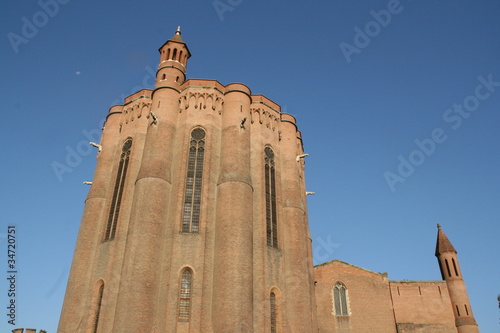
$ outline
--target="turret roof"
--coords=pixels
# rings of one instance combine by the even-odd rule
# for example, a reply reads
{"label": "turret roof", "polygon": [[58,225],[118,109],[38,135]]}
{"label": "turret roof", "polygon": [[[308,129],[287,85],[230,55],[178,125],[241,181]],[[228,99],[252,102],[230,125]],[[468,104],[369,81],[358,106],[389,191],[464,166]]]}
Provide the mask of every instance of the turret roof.
{"label": "turret roof", "polygon": [[192,56],[187,45],[184,41],[181,36],[180,26],[179,25],[174,36],[167,40],[160,48],[160,51],[166,43],[172,42],[179,43],[184,45],[188,53],[188,57]]}
{"label": "turret roof", "polygon": [[181,35],[180,26],[178,26],[178,27],[175,34],[172,38],[169,39],[169,41],[172,41],[180,43],[185,43],[182,38]]}
{"label": "turret roof", "polygon": [[452,252],[457,253],[457,252],[451,243],[448,239],[443,230],[442,230],[440,225],[438,223],[438,234],[437,239],[436,250],[435,255],[438,256],[443,253],[448,252]]}

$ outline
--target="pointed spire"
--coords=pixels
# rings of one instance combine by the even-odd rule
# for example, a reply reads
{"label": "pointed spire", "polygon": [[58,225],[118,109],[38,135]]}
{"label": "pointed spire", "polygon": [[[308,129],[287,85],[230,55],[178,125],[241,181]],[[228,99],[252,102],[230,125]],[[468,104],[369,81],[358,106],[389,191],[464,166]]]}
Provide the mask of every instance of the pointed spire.
{"label": "pointed spire", "polygon": [[457,253],[455,249],[447,237],[442,229],[440,224],[437,224],[438,230],[436,249],[435,255],[438,256],[446,252],[450,252]]}
{"label": "pointed spire", "polygon": [[182,38],[181,35],[181,28],[182,27],[178,26],[174,36],[168,40],[180,43],[185,43]]}

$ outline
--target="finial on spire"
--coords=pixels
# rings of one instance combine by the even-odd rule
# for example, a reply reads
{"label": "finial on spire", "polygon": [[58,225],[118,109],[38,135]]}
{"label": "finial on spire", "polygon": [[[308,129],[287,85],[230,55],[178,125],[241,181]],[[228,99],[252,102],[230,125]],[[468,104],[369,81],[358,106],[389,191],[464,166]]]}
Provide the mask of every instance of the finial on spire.
{"label": "finial on spire", "polygon": [[437,227],[439,229],[441,229],[441,226],[438,222]]}
{"label": "finial on spire", "polygon": [[176,31],[176,35],[180,35],[181,33],[181,28],[182,27],[178,26]]}

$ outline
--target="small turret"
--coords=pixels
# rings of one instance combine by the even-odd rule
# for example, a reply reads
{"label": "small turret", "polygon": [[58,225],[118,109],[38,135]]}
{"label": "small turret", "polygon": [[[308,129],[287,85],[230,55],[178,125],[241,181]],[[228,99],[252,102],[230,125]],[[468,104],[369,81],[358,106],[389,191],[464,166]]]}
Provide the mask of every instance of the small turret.
{"label": "small turret", "polygon": [[160,56],[160,61],[157,74],[155,88],[166,86],[177,88],[179,86],[186,80],[186,73],[187,61],[191,54],[186,44],[183,40],[181,36],[180,26],[179,26],[174,36],[159,48]]}
{"label": "small turret", "polygon": [[465,284],[463,279],[458,260],[457,252],[447,237],[439,224],[438,225],[438,231],[436,249],[435,254],[438,260],[442,276],[442,278],[446,281],[455,317],[455,323],[458,333],[479,333],[478,327],[474,317],[472,311]]}

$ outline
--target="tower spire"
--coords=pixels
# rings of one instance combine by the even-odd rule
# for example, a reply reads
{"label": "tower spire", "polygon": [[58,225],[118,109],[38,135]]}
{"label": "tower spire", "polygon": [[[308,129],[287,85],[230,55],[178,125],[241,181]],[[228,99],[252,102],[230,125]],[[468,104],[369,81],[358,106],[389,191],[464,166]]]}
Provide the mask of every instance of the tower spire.
{"label": "tower spire", "polygon": [[435,255],[438,256],[445,253],[450,252],[456,254],[457,252],[447,237],[442,229],[440,224],[437,224],[438,228],[438,232]]}
{"label": "tower spire", "polygon": [[479,333],[476,321],[473,315],[464,280],[463,279],[458,261],[457,252],[447,237],[439,224],[438,225],[438,232],[435,256],[437,257],[443,279],[446,281],[455,317],[455,325],[457,328],[458,333]]}

